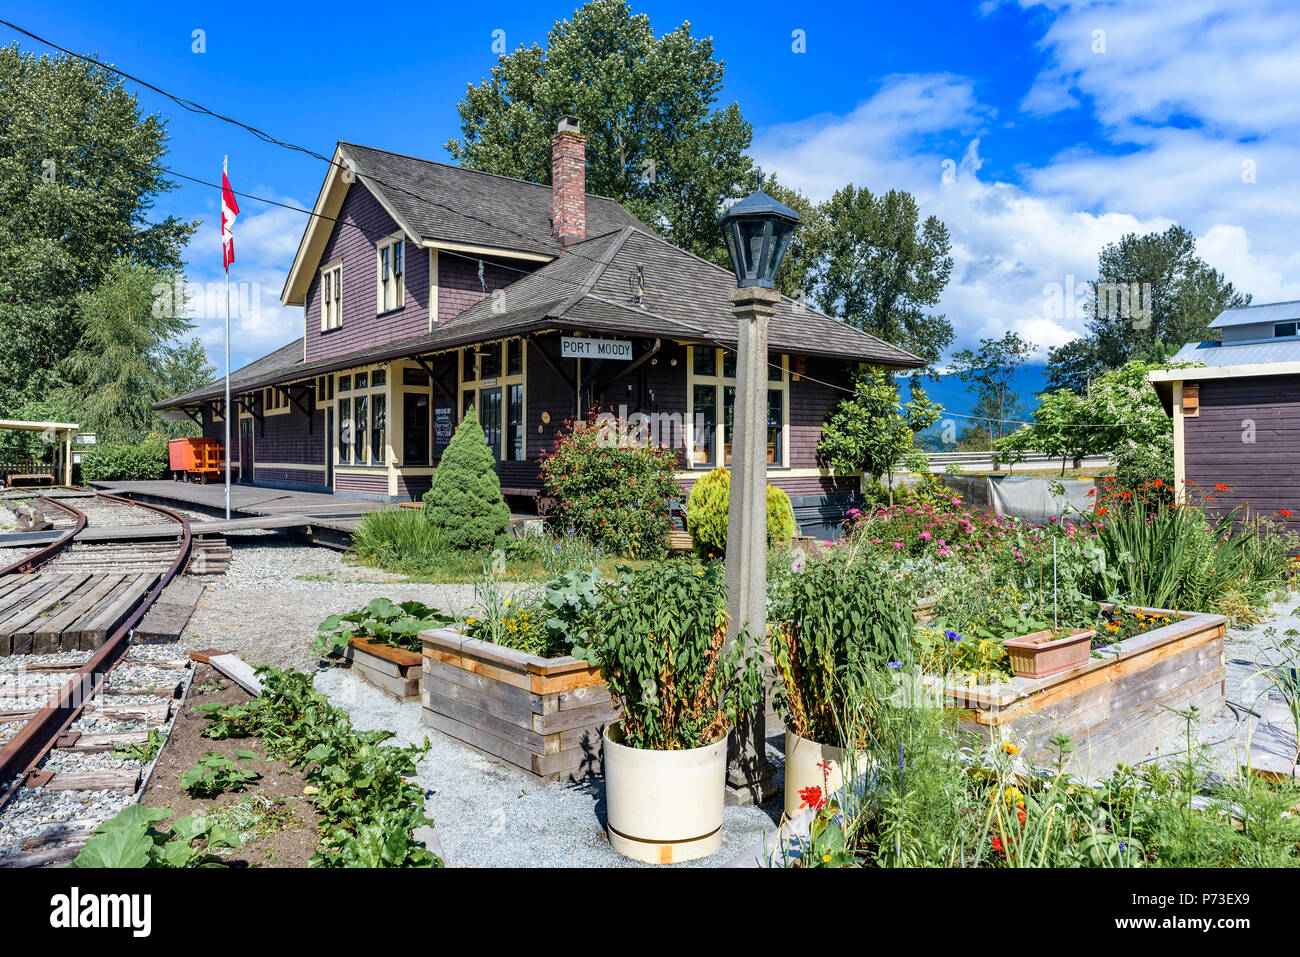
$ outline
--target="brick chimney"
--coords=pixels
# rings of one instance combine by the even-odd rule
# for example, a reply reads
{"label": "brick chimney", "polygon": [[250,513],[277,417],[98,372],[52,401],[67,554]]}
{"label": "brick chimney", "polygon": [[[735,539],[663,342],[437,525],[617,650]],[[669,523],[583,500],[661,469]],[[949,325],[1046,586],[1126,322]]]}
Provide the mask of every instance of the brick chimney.
{"label": "brick chimney", "polygon": [[581,134],[579,119],[565,114],[559,121],[557,131],[552,138],[552,234],[566,246],[585,240],[586,230],[585,207],[585,151],[586,137]]}

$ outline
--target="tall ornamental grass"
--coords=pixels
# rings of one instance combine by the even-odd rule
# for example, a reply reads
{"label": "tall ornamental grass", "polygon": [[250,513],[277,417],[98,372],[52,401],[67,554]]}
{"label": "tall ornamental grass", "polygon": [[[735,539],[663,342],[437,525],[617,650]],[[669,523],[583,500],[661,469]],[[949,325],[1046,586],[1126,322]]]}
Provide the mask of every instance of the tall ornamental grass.
{"label": "tall ornamental grass", "polygon": [[1118,572],[1118,591],[1131,603],[1148,607],[1223,613],[1237,620],[1254,618],[1271,594],[1286,585],[1290,554],[1297,545],[1296,535],[1280,533],[1277,523],[1256,517],[1248,517],[1238,508],[1215,517],[1208,513],[1203,502],[1176,503],[1159,496],[1143,495],[1141,489],[1125,498],[1109,498],[1109,504],[1098,505],[1095,512],[1104,518],[1097,531],[1097,542],[1104,551],[1109,566]]}

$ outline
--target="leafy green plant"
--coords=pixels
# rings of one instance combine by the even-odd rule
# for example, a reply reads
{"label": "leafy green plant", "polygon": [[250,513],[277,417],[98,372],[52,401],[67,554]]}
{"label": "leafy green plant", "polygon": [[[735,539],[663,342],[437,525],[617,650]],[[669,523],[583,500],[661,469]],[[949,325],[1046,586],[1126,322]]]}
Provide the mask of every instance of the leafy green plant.
{"label": "leafy green plant", "polygon": [[419,571],[445,563],[451,547],[446,536],[430,522],[422,510],[397,507],[387,507],[368,511],[352,532],[353,553],[364,563],[383,568],[401,571]]}
{"label": "leafy green plant", "polygon": [[452,548],[481,550],[492,547],[509,523],[510,512],[503,498],[492,452],[487,447],[484,434],[474,410],[469,408],[445,451],[435,472],[430,489],[423,496],[423,513],[433,528]]}
{"label": "leafy green plant", "polygon": [[861,370],[855,374],[853,395],[841,401],[826,418],[818,445],[818,454],[841,475],[865,474],[874,480],[891,472],[914,444],[914,435],[930,426],[939,418],[941,411],[914,382],[910,400],[901,403],[892,373],[875,367]]}
{"label": "leafy green plant", "polygon": [[669,561],[625,574],[618,581],[602,583],[600,613],[591,617],[590,644],[573,648],[573,655],[597,666],[623,711],[622,726],[624,743],[631,747],[658,750],[680,750],[705,746],[724,733],[761,697],[763,674],[761,655],[748,653],[745,634],[728,643],[722,563],[712,563],[701,570],[684,561]]}
{"label": "leafy green plant", "polygon": [[180,784],[194,797],[214,797],[227,791],[243,790],[246,785],[259,777],[258,773],[240,766],[238,762],[257,760],[253,752],[245,750],[235,750],[235,761],[216,751],[209,750],[195,765],[180,776]]}
{"label": "leafy green plant", "polygon": [[113,818],[97,827],[94,834],[69,866],[75,868],[134,868],[223,866],[222,860],[214,851],[239,847],[238,838],[203,815],[191,815],[176,820],[167,831],[154,826],[172,816],[171,808],[154,808],[133,804],[126,807]]}
{"label": "leafy green plant", "polygon": [[312,801],[320,815],[320,842],[311,866],[420,867],[442,866],[441,860],[412,838],[415,829],[433,823],[424,815],[424,791],[407,780],[429,748],[429,743],[402,748],[384,745],[392,732],[355,730],[347,713],[331,703],[312,686],[312,675],[261,666],[257,671],[264,693],[249,703],[234,705],[208,704],[194,709],[206,713],[210,723],[204,734],[214,740],[259,736],[269,753],[295,767],[306,767]]}
{"label": "leafy green plant", "polygon": [[602,414],[582,423],[574,424],[558,438],[552,450],[539,456],[539,465],[548,493],[557,499],[550,517],[560,531],[578,533],[606,554],[636,558],[661,557],[669,530],[669,501],[681,495],[676,479],[677,453],[674,449],[628,439],[637,431],[613,416]]}
{"label": "leafy green plant", "polygon": [[162,477],[168,465],[168,451],[166,442],[152,438],[138,444],[105,443],[83,453],[82,462],[82,473],[84,481],[130,481],[155,480]]}
{"label": "leafy green plant", "polygon": [[800,736],[823,744],[841,747],[857,747],[846,735],[849,725],[858,723],[846,718],[846,710],[873,711],[880,703],[872,691],[874,675],[892,665],[895,669],[910,663],[910,636],[915,623],[909,596],[886,575],[867,565],[822,560],[808,564],[806,571],[792,579],[789,597],[790,620],[775,623],[769,639],[777,677],[776,704],[788,728]]}
{"label": "leafy green plant", "polygon": [[[718,468],[707,473],[694,483],[688,497],[687,508],[687,525],[698,553],[705,558],[725,555],[729,511],[730,469]],[[781,547],[790,545],[795,529],[795,522],[788,494],[769,484],[766,488],[766,534],[768,547]]]}
{"label": "leafy green plant", "polygon": [[362,608],[331,616],[320,623],[312,647],[313,653],[325,655],[347,647],[353,637],[389,645],[395,648],[417,652],[421,650],[420,631],[443,627],[454,622],[455,618],[415,600],[395,603],[390,599],[381,597],[372,600]]}
{"label": "leafy green plant", "polygon": [[134,760],[146,765],[155,758],[166,739],[166,733],[161,728],[152,728],[147,732],[146,741],[138,744],[127,744],[119,742],[113,745],[113,752],[115,756],[128,760]]}

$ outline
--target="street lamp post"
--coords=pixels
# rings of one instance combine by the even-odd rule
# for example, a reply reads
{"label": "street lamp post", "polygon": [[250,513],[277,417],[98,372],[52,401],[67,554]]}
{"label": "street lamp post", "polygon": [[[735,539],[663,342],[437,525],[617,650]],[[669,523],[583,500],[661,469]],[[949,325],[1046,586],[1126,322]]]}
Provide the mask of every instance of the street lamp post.
{"label": "street lamp post", "polygon": [[[759,190],[729,208],[720,218],[726,246],[738,281],[730,297],[737,326],[736,392],[731,441],[732,451],[726,551],[726,584],[730,642],[745,631],[749,654],[762,654],[766,631],[766,501],[768,380],[767,325],[781,299],[773,283],[798,221],[798,214]],[[775,792],[772,767],[765,753],[765,702],[761,702],[736,730],[729,755],[727,798],[729,804],[759,803]]]}

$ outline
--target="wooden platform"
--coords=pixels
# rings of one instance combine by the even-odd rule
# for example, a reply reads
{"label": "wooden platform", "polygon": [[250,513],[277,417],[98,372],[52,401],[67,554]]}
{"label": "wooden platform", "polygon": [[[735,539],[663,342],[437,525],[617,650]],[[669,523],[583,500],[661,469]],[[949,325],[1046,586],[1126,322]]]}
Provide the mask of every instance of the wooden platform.
{"label": "wooden platform", "polygon": [[113,630],[127,618],[158,580],[158,572],[115,573],[84,571],[70,571],[24,575],[14,574],[0,578],[0,655],[42,653],[70,650],[92,650],[98,648]]}

